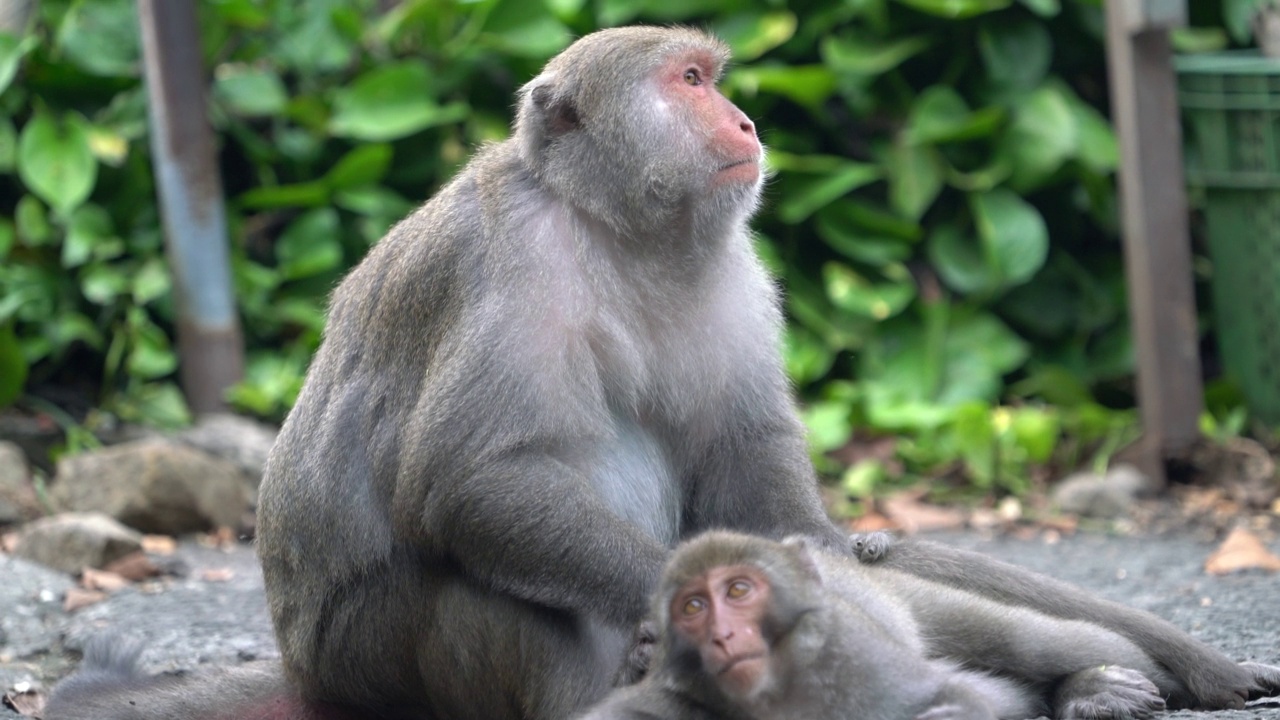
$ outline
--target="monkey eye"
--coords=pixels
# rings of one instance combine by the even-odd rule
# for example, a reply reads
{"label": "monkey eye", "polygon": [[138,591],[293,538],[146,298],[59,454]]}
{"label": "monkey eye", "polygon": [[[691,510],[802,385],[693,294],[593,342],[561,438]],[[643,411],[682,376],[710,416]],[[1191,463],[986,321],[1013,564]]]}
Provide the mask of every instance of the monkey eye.
{"label": "monkey eye", "polygon": [[699,597],[690,597],[684,604],[681,609],[683,615],[688,616],[694,615],[705,609],[706,604],[704,599]]}
{"label": "monkey eye", "polygon": [[702,80],[700,72],[696,69],[691,68],[684,71],[683,79],[688,85],[697,86],[702,84]]}
{"label": "monkey eye", "polygon": [[729,585],[726,593],[729,598],[734,599],[739,599],[745,596],[752,590],[752,584],[745,580],[736,580]]}

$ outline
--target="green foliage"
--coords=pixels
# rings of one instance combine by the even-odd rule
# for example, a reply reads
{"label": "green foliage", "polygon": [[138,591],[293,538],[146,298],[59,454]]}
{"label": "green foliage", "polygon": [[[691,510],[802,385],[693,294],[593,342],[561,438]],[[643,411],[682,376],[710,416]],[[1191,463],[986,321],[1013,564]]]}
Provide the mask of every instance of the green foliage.
{"label": "green foliage", "polygon": [[[451,176],[475,146],[507,135],[514,91],[572,38],[602,26],[641,21],[706,25],[730,43],[737,59],[722,87],[762,127],[773,175],[759,222],[759,248],[785,283],[789,319],[785,359],[805,401],[815,454],[837,449],[859,432],[903,434],[898,453],[910,475],[959,461],[966,479],[980,488],[1013,493],[1026,488],[1027,468],[1106,442],[1088,418],[1129,418],[1102,405],[1126,407],[1131,369],[1114,214],[1115,139],[1098,108],[1105,102],[1100,3],[1095,0],[718,0],[413,0],[390,4],[364,0],[213,0],[200,4],[203,54],[230,218],[235,288],[249,345],[247,378],[230,396],[239,407],[278,420],[292,404],[323,327],[323,305],[335,281],[396,221]],[[130,0],[44,0],[32,34],[0,41],[0,402],[10,402],[19,386],[90,374],[102,389],[100,404],[110,412],[172,425],[186,416],[175,386],[174,316],[151,174],[135,6]],[[844,474],[845,489],[858,496],[896,479],[884,464],[859,464]]]}

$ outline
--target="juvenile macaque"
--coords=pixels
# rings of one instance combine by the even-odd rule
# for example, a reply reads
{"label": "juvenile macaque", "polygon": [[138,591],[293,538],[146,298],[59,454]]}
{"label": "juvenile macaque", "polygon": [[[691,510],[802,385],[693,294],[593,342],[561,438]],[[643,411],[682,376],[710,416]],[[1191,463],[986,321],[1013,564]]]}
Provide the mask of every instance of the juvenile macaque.
{"label": "juvenile macaque", "polygon": [[1026,718],[1042,714],[1046,703],[1017,682],[985,673],[963,670],[951,662],[926,658],[926,645],[907,606],[875,583],[842,585],[838,594],[825,584],[819,562],[828,562],[797,541],[784,543],[732,533],[713,531],[680,547],[667,567],[653,605],[660,640],[657,667],[640,685],[618,691],[583,720],[622,720],[655,717],[672,719],[717,718],[724,720],[854,720],[993,720],[997,717]]}

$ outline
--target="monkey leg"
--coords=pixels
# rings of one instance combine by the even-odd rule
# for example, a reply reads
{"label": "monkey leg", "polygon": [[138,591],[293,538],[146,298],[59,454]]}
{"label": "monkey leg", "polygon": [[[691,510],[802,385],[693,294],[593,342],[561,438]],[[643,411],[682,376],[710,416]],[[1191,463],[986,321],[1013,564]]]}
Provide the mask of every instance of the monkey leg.
{"label": "monkey leg", "polygon": [[428,569],[406,561],[401,567],[387,566],[333,591],[312,615],[322,622],[309,635],[303,652],[285,642],[292,634],[280,633],[289,674],[306,698],[365,708],[396,708],[395,717],[419,717],[432,720],[561,720],[605,696],[626,650],[627,633],[557,611],[525,603],[488,590],[452,572]]}

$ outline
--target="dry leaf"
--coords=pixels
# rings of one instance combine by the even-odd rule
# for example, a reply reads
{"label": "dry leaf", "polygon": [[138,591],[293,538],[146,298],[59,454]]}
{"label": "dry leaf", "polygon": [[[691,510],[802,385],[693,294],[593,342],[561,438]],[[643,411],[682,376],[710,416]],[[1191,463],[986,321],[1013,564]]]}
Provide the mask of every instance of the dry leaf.
{"label": "dry leaf", "polygon": [[83,588],[90,590],[100,590],[108,593],[112,593],[130,585],[130,580],[116,573],[103,570],[96,570],[92,568],[85,568],[82,573],[80,583]]}
{"label": "dry leaf", "polygon": [[1234,529],[1214,553],[1206,560],[1205,569],[1210,574],[1220,575],[1242,570],[1258,568],[1273,571],[1280,570],[1280,558],[1270,552],[1258,537],[1243,529]]}
{"label": "dry leaf", "polygon": [[141,542],[142,549],[146,552],[161,555],[171,555],[176,551],[177,543],[173,537],[162,535],[144,535]]}
{"label": "dry leaf", "polygon": [[12,708],[21,715],[38,717],[43,710],[45,703],[45,698],[43,693],[36,690],[27,689],[25,690],[14,690],[6,693],[3,698],[4,704]]}
{"label": "dry leaf", "polygon": [[922,531],[958,529],[964,527],[965,517],[963,511],[923,503],[907,495],[886,498],[882,503],[885,514],[897,525],[910,534]]}
{"label": "dry leaf", "polygon": [[131,581],[138,581],[157,576],[161,574],[161,569],[142,552],[134,552],[106,565],[103,569],[121,576]]}
{"label": "dry leaf", "polygon": [[69,612],[73,612],[77,610],[97,603],[106,599],[106,593],[94,590],[89,590],[77,587],[72,587],[67,590],[63,607],[64,611]]}
{"label": "dry leaf", "polygon": [[234,576],[234,571],[229,568],[216,568],[203,570],[200,575],[201,579],[207,582],[226,582],[231,580]]}
{"label": "dry leaf", "polygon": [[20,536],[18,532],[0,533],[0,551],[7,553],[12,553],[17,546]]}
{"label": "dry leaf", "polygon": [[848,529],[852,532],[862,533],[895,529],[896,527],[892,520],[878,513],[870,512],[849,522]]}

